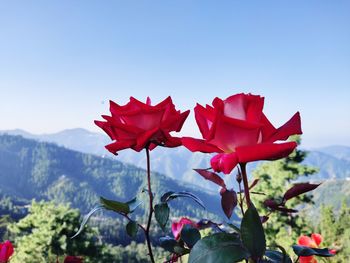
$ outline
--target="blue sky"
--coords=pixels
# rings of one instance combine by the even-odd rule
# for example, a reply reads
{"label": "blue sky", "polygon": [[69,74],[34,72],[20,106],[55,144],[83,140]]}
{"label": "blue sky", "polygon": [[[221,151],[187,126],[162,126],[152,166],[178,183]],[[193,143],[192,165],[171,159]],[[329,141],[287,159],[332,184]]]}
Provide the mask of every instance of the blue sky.
{"label": "blue sky", "polygon": [[[287,120],[297,111],[301,111],[304,134],[304,147],[315,147],[333,144],[350,145],[350,1],[202,1],[129,1],[0,1],[0,129],[21,128],[34,133],[54,132],[68,128],[81,127],[98,132],[92,121],[108,111],[108,99],[124,104],[130,95],[143,100],[148,95],[157,103],[170,94],[180,110],[191,109],[197,103],[210,103],[215,96],[223,98],[239,92],[250,92],[265,96],[265,112],[276,127]],[[198,134],[191,114],[183,132],[189,135]]]}

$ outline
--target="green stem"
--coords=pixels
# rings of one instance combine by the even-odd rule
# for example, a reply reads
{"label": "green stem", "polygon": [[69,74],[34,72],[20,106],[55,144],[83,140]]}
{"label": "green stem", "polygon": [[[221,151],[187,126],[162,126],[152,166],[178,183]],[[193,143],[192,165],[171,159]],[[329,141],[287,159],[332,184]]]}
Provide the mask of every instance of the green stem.
{"label": "green stem", "polygon": [[154,257],[153,255],[150,237],[149,233],[150,231],[151,222],[153,213],[153,195],[151,187],[151,180],[150,161],[150,156],[149,149],[147,146],[146,150],[147,162],[147,181],[148,185],[149,203],[149,215],[146,229],[145,230],[145,235],[150,259],[152,263],[155,263]]}
{"label": "green stem", "polygon": [[248,181],[247,176],[246,167],[246,163],[240,163],[240,166],[242,174],[243,182],[244,186],[245,200],[246,198],[247,207],[249,208],[251,203],[250,196]]}

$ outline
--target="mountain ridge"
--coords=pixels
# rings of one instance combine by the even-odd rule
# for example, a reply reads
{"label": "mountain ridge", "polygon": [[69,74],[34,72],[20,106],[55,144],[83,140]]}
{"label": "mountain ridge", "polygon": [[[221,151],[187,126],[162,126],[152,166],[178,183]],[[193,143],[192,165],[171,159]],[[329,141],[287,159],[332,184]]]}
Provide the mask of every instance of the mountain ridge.
{"label": "mountain ridge", "polygon": [[[192,153],[183,147],[173,148],[165,148],[158,147],[151,152],[153,157],[152,168],[156,171],[174,179],[184,181],[189,184],[192,184],[203,187],[208,190],[216,192],[218,187],[213,184],[199,177],[193,170],[195,168],[206,168],[210,166],[211,154],[196,153]],[[73,150],[111,158],[143,168],[146,160],[145,155],[133,151],[129,149],[121,151],[118,156],[114,156],[103,147],[111,142],[107,135],[100,133],[96,133],[80,128],[64,130],[53,134],[38,135],[34,135],[22,130],[22,136],[30,136],[39,141],[49,141]],[[318,173],[309,178],[305,178],[305,180],[320,181],[334,178],[345,179],[350,177],[350,147],[346,146],[331,146],[327,147],[323,147],[310,150],[306,149],[309,153],[303,164],[321,168]],[[248,165],[248,174],[259,165],[259,162],[255,162]],[[228,185],[235,185],[233,177],[224,177],[228,181]],[[15,133],[16,131],[7,130],[7,134]],[[5,131],[0,131],[0,133],[5,133]],[[341,154],[336,150],[337,148]]]}

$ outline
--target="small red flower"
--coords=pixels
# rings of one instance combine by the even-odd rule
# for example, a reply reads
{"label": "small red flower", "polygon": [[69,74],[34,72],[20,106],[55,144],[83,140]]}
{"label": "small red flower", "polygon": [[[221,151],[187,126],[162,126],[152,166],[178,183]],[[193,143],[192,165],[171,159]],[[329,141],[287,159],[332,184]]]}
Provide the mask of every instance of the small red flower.
{"label": "small red flower", "polygon": [[179,240],[182,229],[184,225],[190,225],[196,228],[198,228],[197,224],[195,223],[191,220],[187,218],[183,217],[178,221],[179,222],[173,221],[172,226],[172,232],[176,240]]}
{"label": "small red flower", "polygon": [[[302,236],[299,237],[298,242],[299,245],[308,247],[313,248],[319,248],[319,246],[323,240],[323,238],[320,234],[314,233],[313,234],[312,232],[311,237],[302,235]],[[314,256],[301,256],[300,259],[300,263],[316,263],[318,262]],[[336,251],[332,249],[328,251],[332,254],[335,254],[336,252]]]}
{"label": "small red flower", "polygon": [[153,106],[151,105],[151,101],[148,97],[146,103],[141,102],[130,96],[130,101],[125,105],[121,106],[110,100],[110,108],[111,116],[101,116],[107,121],[95,121],[95,124],[104,130],[114,142],[106,146],[106,149],[115,154],[119,151],[125,149],[130,148],[136,151],[140,151],[147,147],[151,150],[160,145],[167,147],[176,147],[182,145],[181,138],[171,136],[170,132],[174,131],[179,132],[189,113],[189,110],[182,113],[176,110],[170,96],[158,104]]}
{"label": "small red flower", "polygon": [[1,243],[0,244],[0,263],[4,263],[8,262],[9,258],[11,257],[14,252],[14,249],[12,243],[10,241],[6,240],[5,242]]}
{"label": "small red flower", "polygon": [[191,151],[198,151],[208,153],[219,153],[211,159],[211,166],[217,172],[223,172],[228,175],[238,163],[245,163],[260,160],[276,160],[287,156],[293,151],[296,146],[295,142],[274,143],[277,141],[286,141],[290,135],[302,133],[301,129],[300,116],[298,112],[287,122],[281,127],[276,129],[270,122],[263,112],[264,98],[260,96],[242,93],[228,97],[224,100],[217,98],[212,101],[212,106],[208,105],[204,107],[198,104],[194,109],[196,121],[204,140],[187,137],[182,139],[183,145]]}
{"label": "small red flower", "polygon": [[64,263],[83,263],[83,259],[82,257],[72,256],[66,256],[64,260]]}

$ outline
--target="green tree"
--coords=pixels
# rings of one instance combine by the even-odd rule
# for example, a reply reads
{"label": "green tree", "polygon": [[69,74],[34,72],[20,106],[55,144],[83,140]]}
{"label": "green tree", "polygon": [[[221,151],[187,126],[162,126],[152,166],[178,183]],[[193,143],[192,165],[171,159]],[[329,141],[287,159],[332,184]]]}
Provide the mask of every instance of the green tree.
{"label": "green tree", "polygon": [[[298,236],[304,232],[310,231],[310,227],[302,213],[297,213],[293,214],[289,213],[283,213],[277,212],[271,213],[263,205],[263,201],[267,199],[271,199],[281,198],[287,189],[289,189],[296,180],[303,176],[308,176],[317,172],[317,169],[302,164],[308,152],[297,149],[286,158],[270,162],[263,162],[253,173],[254,179],[259,179],[259,181],[252,191],[264,193],[264,195],[253,195],[252,199],[258,210],[260,215],[268,215],[269,219],[265,224],[266,237],[269,244],[276,243],[286,248],[290,248],[292,244],[295,244]],[[313,202],[311,194],[304,194],[288,201],[287,207],[296,208],[300,208],[302,204]],[[291,138],[299,144],[300,144],[300,136],[294,136]]]}
{"label": "green tree", "polygon": [[320,221],[316,229],[323,236],[324,240],[322,243],[322,247],[326,247],[333,248],[337,250],[337,254],[334,258],[333,262],[350,262],[350,209],[344,200],[338,215],[334,214],[334,207],[330,206],[321,206],[321,212]]}
{"label": "green tree", "polygon": [[101,254],[102,247],[94,237],[98,233],[87,227],[77,238],[71,239],[70,237],[74,235],[78,228],[80,223],[80,215],[79,211],[75,209],[71,209],[66,205],[57,205],[52,202],[37,202],[33,201],[29,209],[29,214],[18,222],[9,226],[10,235],[14,241],[15,247],[15,253],[11,262],[15,263],[32,262],[56,262],[57,256],[72,255],[83,256],[86,262],[104,262],[99,260],[103,258]]}

